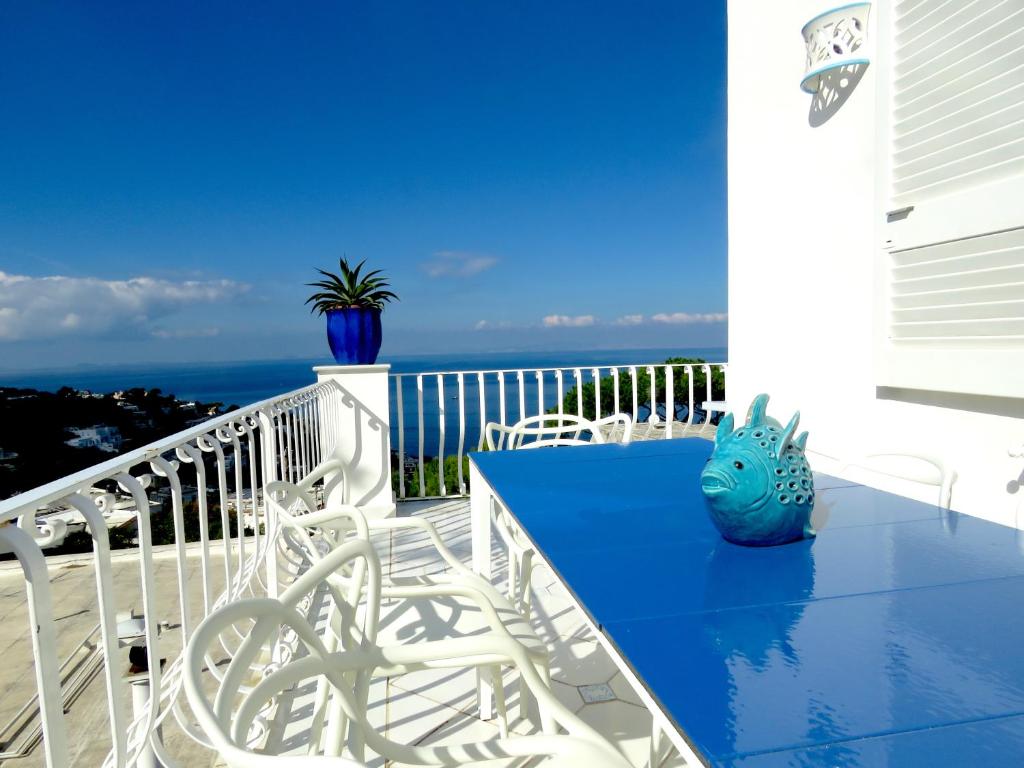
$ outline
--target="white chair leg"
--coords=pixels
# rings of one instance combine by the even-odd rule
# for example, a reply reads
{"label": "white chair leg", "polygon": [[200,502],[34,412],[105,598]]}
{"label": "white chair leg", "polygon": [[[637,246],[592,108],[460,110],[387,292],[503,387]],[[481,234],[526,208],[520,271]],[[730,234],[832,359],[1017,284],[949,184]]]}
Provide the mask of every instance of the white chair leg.
{"label": "white chair leg", "polygon": [[495,694],[495,701],[498,718],[498,722],[499,732],[502,738],[508,738],[508,723],[507,706],[502,671],[500,665],[495,665],[491,667],[491,676]]}

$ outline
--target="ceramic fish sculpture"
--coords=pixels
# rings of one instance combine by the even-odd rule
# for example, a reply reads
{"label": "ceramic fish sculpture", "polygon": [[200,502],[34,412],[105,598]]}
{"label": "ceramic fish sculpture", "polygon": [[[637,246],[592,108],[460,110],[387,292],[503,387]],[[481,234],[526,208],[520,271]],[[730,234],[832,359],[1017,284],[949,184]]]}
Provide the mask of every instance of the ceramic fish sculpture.
{"label": "ceramic fish sculpture", "polygon": [[714,450],[701,475],[701,485],[712,521],[727,541],[748,546],[772,546],[815,536],[810,522],[814,501],[813,477],[805,456],[807,432],[795,436],[799,418],[798,411],[785,427],[766,413],[769,395],[760,393],[751,404],[747,423],[734,431],[734,414],[727,414],[718,426]]}

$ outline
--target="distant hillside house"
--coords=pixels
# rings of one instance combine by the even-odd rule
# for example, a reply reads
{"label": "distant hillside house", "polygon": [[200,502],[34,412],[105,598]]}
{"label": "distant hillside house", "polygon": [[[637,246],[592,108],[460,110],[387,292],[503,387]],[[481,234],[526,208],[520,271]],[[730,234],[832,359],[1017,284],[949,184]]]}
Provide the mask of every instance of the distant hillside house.
{"label": "distant hillside house", "polygon": [[123,440],[118,428],[104,425],[95,425],[87,428],[68,428],[76,436],[64,442],[68,445],[75,448],[85,448],[92,447],[107,452],[114,453],[118,452],[122,444]]}

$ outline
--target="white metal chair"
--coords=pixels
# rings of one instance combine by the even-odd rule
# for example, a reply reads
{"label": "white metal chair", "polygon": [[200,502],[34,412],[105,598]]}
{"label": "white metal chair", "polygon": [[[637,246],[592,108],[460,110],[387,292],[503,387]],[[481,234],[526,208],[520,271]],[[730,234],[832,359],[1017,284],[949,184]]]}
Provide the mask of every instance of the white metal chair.
{"label": "white metal chair", "polygon": [[[507,635],[493,634],[411,646],[383,647],[376,643],[379,599],[383,596],[379,560],[370,542],[353,538],[325,555],[298,578],[277,600],[270,598],[243,600],[226,606],[208,616],[197,629],[186,648],[184,688],[191,707],[210,742],[231,768],[306,766],[311,756],[319,757],[316,763],[347,768],[365,765],[365,746],[390,761],[424,765],[459,765],[465,762],[520,757],[549,758],[553,764],[624,768],[628,765],[622,755],[592,728],[570,713],[547,689],[522,645]],[[467,663],[514,665],[549,718],[569,733],[510,737],[506,734],[480,741],[447,746],[410,746],[389,740],[368,722],[368,694],[372,677],[407,673],[418,669],[464,667]],[[282,754],[267,742],[268,726],[283,696],[305,682],[315,680],[318,696],[306,740],[306,755]],[[227,661],[214,696],[208,695],[205,668],[223,633],[236,633],[243,626],[246,639]],[[333,611],[330,633],[320,634],[298,611],[310,594],[327,588]],[[293,638],[295,650],[265,665],[266,650],[278,636]]]}
{"label": "white metal chair", "polygon": [[[628,443],[632,440],[633,420],[628,414],[618,413],[592,422],[570,414],[550,414],[527,418],[510,427],[494,423],[487,424],[485,434],[489,450],[516,450],[555,446],[578,445],[594,443]],[[532,610],[532,575],[538,563],[534,558],[535,550],[521,530],[504,507],[492,500],[491,519],[506,548],[508,561],[506,587],[506,596],[526,621],[530,621]],[[589,435],[591,439],[585,439],[584,435]]]}
{"label": "white metal chair", "polygon": [[938,506],[946,510],[950,510],[952,487],[957,478],[957,472],[936,457],[913,453],[890,452],[886,451],[861,455],[852,459],[847,459],[843,466],[841,474],[849,476],[864,473],[877,475],[934,487],[938,489]]}
{"label": "white metal chair", "polygon": [[[383,598],[416,601],[446,600],[459,606],[464,614],[469,610],[479,613],[483,624],[470,630],[506,633],[524,645],[539,676],[545,681],[550,680],[547,648],[520,611],[487,581],[464,565],[447,547],[431,523],[421,518],[367,519],[358,507],[340,504],[332,509],[318,511],[312,506],[309,496],[293,484],[278,481],[267,485],[271,502],[268,508],[273,510],[282,527],[282,540],[297,545],[300,557],[312,563],[322,559],[325,551],[342,546],[349,533],[367,541],[373,531],[416,530],[425,535],[448,569],[447,573],[387,578],[380,591]],[[499,668],[490,670],[502,729],[508,726]],[[536,709],[531,709],[532,698],[523,684],[520,704],[523,714],[540,715]],[[318,546],[308,532],[313,527],[322,535],[323,546]],[[289,572],[296,575],[300,568],[293,561]],[[426,639],[436,639],[424,628],[423,634]]]}
{"label": "white metal chair", "polygon": [[580,445],[606,442],[597,422],[581,418],[575,415],[564,414],[544,414],[525,418],[513,425],[509,426],[491,422],[485,426],[485,437],[488,450],[511,450]]}

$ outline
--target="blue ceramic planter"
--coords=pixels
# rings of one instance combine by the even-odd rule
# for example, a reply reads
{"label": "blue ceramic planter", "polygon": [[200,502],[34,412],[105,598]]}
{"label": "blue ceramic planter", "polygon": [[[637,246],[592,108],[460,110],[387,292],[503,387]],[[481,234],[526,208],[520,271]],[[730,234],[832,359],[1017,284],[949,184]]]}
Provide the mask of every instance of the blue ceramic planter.
{"label": "blue ceramic planter", "polygon": [[376,361],[382,342],[381,310],[369,308],[348,308],[327,311],[327,336],[332,353],[337,363],[342,365],[363,364],[372,364]]}

